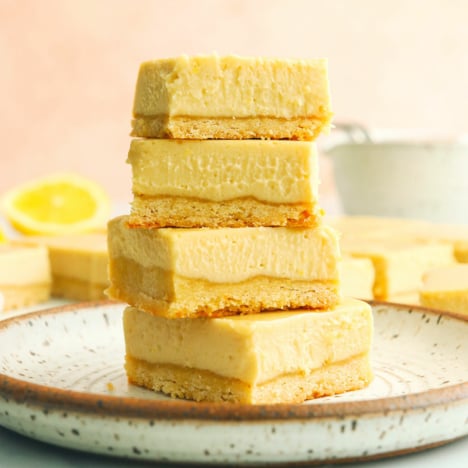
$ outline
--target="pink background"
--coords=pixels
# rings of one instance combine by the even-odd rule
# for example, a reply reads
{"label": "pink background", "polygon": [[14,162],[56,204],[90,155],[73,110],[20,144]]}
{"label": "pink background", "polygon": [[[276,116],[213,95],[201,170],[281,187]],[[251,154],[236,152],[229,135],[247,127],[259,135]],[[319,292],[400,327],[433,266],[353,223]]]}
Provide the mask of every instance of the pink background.
{"label": "pink background", "polygon": [[[468,2],[464,0],[195,0],[81,0],[56,0],[34,1],[0,0],[0,98],[1,108],[0,193],[20,182],[55,171],[75,171],[94,178],[103,184],[116,201],[130,201],[130,170],[126,164],[133,93],[139,63],[145,60],[182,54],[208,53],[305,57],[328,57],[334,110],[337,120],[353,119],[374,128],[423,128],[438,132],[462,133],[468,131]],[[325,190],[329,180],[326,166],[323,172]]]}

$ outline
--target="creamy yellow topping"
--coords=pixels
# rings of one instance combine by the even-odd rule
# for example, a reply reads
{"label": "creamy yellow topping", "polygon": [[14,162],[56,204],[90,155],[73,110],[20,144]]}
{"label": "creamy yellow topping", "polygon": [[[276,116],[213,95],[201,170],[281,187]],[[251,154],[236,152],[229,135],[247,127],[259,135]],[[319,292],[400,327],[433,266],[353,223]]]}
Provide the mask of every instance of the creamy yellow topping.
{"label": "creamy yellow topping", "polygon": [[109,222],[109,254],[111,258],[121,256],[134,261],[147,268],[159,268],[187,278],[203,279],[213,282],[241,282],[253,277],[262,276],[300,280],[327,280],[339,278],[338,260],[340,256],[338,238],[334,230],[325,224],[313,229],[257,227],[253,228],[183,229],[170,228],[154,229],[131,229],[126,226],[127,216],[122,216]]}
{"label": "creamy yellow topping", "polygon": [[344,256],[340,265],[341,271],[341,289],[343,296],[350,296],[362,299],[373,299],[373,289],[375,274],[373,264],[371,260],[367,258],[356,258],[348,256]]}
{"label": "creamy yellow topping", "polygon": [[433,267],[450,265],[455,263],[452,246],[448,244],[436,243],[419,243],[415,241],[388,240],[382,241],[361,240],[349,242],[345,240],[342,244],[343,252],[358,257],[365,257],[371,259],[374,265],[375,273],[374,296],[378,298],[387,298],[388,296],[418,290],[421,285],[423,273]]}
{"label": "creamy yellow topping", "polygon": [[423,286],[422,291],[445,291],[464,290],[468,301],[468,264],[459,264],[448,267],[435,268],[426,272],[423,278]]}
{"label": "creamy yellow topping", "polygon": [[43,245],[48,248],[52,272],[54,275],[81,280],[94,283],[107,283],[108,279],[107,266],[108,268],[107,236],[103,233],[94,233],[90,234],[85,234],[65,236],[50,236],[31,237],[27,242]]}
{"label": "creamy yellow topping", "polygon": [[128,161],[132,165],[133,177],[133,193],[141,195],[154,196],[158,195],[192,197],[204,200],[219,201],[248,197],[271,203],[296,203],[316,201],[318,189],[318,158],[315,143],[294,141],[226,140],[192,140],[137,139],[132,141]]}
{"label": "creamy yellow topping", "polygon": [[32,246],[19,243],[7,243],[0,245],[0,285],[23,285],[33,283],[46,283],[50,282],[50,269],[47,249],[42,246]]}
{"label": "creamy yellow topping", "polygon": [[134,113],[135,117],[164,115],[179,116],[240,118],[245,117],[260,116],[286,118],[316,116],[329,113],[329,94],[327,70],[327,63],[326,59],[294,60],[267,58],[220,57],[216,55],[191,57],[183,56],[171,59],[156,60],[143,63],[140,68],[136,89],[134,105]]}

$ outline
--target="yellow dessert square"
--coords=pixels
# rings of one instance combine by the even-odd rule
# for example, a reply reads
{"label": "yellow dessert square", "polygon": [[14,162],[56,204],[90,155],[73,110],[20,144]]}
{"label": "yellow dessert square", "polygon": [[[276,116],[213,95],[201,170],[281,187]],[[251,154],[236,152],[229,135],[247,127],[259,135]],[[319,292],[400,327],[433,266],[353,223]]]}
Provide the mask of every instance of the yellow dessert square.
{"label": "yellow dessert square", "polygon": [[468,225],[458,224],[438,224],[420,220],[397,218],[392,218],[365,216],[338,216],[325,219],[342,234],[344,242],[356,240],[376,240],[383,241],[388,240],[392,242],[396,239],[403,241],[407,241],[425,243],[443,242],[452,245],[455,257],[458,262],[468,262]]}
{"label": "yellow dessert square", "polygon": [[435,224],[425,231],[420,233],[420,238],[424,239],[441,241],[449,243],[453,246],[455,258],[459,262],[464,263],[468,263],[468,225]]}
{"label": "yellow dessert square", "polygon": [[27,242],[45,246],[48,250],[50,260],[52,276],[52,296],[78,300],[97,300],[106,298],[104,291],[108,286],[108,274],[107,233],[97,233],[57,236],[46,236],[30,237]]}
{"label": "yellow dessert square", "polygon": [[164,138],[199,139],[288,139],[311,140],[330,124],[331,116],[327,64],[325,59],[303,60],[208,55],[190,57],[186,56],[145,62],[140,67],[136,88],[133,111],[133,136]]}
{"label": "yellow dessert square", "polygon": [[318,157],[315,144],[310,142],[290,141],[233,140],[193,140],[137,139],[131,142],[128,160],[132,167],[134,199],[129,223],[133,226],[168,227],[221,227],[262,226],[314,226],[320,221],[321,211],[318,204]]}
{"label": "yellow dessert square", "polygon": [[372,378],[369,356],[372,338],[372,313],[369,304],[353,299],[346,299],[334,308],[321,312],[300,311],[292,312],[275,312],[208,319],[204,318],[174,320],[149,314],[132,307],[126,309],[124,315],[124,330],[126,346],[126,370],[130,382],[174,397],[213,402],[224,401],[259,404],[299,402],[309,399],[359,389],[369,384]]}
{"label": "yellow dessert square", "polygon": [[458,262],[464,263],[468,263],[468,239],[464,239],[457,242],[454,250],[455,256]]}
{"label": "yellow dessert square", "polygon": [[360,258],[344,255],[341,264],[341,289],[342,295],[366,300],[373,299],[373,290],[375,275],[373,263],[369,258]]}
{"label": "yellow dessert square", "polygon": [[423,278],[423,285],[419,293],[420,303],[425,306],[438,309],[450,311],[462,314],[468,315],[468,264],[458,264],[452,266],[433,269],[427,272]]}
{"label": "yellow dessert square", "polygon": [[341,245],[344,253],[355,257],[368,258],[373,262],[375,273],[375,279],[373,289],[374,299],[387,300],[393,296],[410,293],[417,293],[422,283],[422,276],[430,268],[455,264],[452,245],[444,243],[422,243],[415,241],[391,240],[353,240],[343,241]]}
{"label": "yellow dessert square", "polygon": [[48,300],[50,296],[51,283],[50,266],[46,248],[39,246],[32,246],[18,242],[0,243],[0,295],[2,306],[0,310],[8,310],[36,304]]}
{"label": "yellow dessert square", "polygon": [[419,291],[414,291],[412,292],[398,294],[391,296],[386,299],[387,301],[396,303],[412,305],[418,305],[420,304],[419,297]]}
{"label": "yellow dessert square", "polygon": [[380,217],[374,216],[333,216],[325,218],[327,222],[338,230],[342,236],[344,242],[369,240],[376,241],[383,241],[388,240],[392,242],[396,240],[405,241],[411,241],[422,240],[422,234],[428,236],[433,226],[432,224],[426,221],[403,218]]}
{"label": "yellow dessert square", "polygon": [[333,229],[324,225],[308,229],[278,227],[226,228],[211,229],[143,228],[129,228],[127,215],[109,221],[108,233],[110,286],[108,290],[109,297],[126,302],[133,306],[155,314],[170,317],[220,316],[242,313],[254,313],[266,310],[330,307],[339,300],[339,245],[337,236]]}

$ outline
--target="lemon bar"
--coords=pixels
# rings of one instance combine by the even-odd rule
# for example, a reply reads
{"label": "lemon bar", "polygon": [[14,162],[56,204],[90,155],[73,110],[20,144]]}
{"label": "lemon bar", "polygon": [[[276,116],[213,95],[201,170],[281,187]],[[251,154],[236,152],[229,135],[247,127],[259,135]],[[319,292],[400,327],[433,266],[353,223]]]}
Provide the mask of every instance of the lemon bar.
{"label": "lemon bar", "polygon": [[108,286],[108,273],[107,234],[103,232],[75,235],[30,237],[27,242],[45,246],[48,250],[50,260],[52,276],[52,296],[78,300],[97,300],[106,298],[104,291]]}
{"label": "lemon bar", "polygon": [[373,288],[375,276],[374,267],[372,261],[368,258],[360,258],[344,255],[341,264],[341,289],[342,295],[366,300],[373,299]]}
{"label": "lemon bar", "polygon": [[422,277],[425,271],[434,267],[451,265],[455,263],[452,245],[445,243],[423,243],[415,241],[395,239],[393,240],[387,239],[385,240],[344,240],[341,244],[343,252],[354,257],[368,258],[373,262],[375,274],[373,293],[374,299],[385,300],[398,295],[417,292],[422,284]]}
{"label": "lemon bar", "polygon": [[2,298],[3,310],[15,309],[46,301],[50,298],[51,283],[50,266],[46,248],[39,246],[32,246],[18,242],[9,242],[0,244],[0,295]]}
{"label": "lemon bar", "polygon": [[133,226],[177,227],[306,226],[314,226],[320,221],[321,213],[318,203],[318,157],[314,142],[245,140],[241,141],[199,140],[136,139],[131,142],[128,160],[132,167],[134,199],[129,223]]}
{"label": "lemon bar", "polygon": [[369,384],[372,378],[369,356],[372,338],[372,314],[369,304],[353,299],[346,299],[334,308],[319,313],[307,311],[275,312],[208,319],[204,318],[173,320],[152,315],[129,306],[124,313],[124,330],[126,346],[126,370],[130,382],[174,397],[213,402],[223,401],[258,404],[301,402],[308,399],[359,389]]}
{"label": "lemon bar", "polygon": [[466,240],[461,240],[456,243],[455,250],[455,255],[458,262],[464,263],[468,263],[468,239],[464,239]]}
{"label": "lemon bar", "polygon": [[411,305],[420,305],[419,296],[419,291],[414,291],[412,292],[404,293],[391,296],[389,296],[386,300],[389,302],[404,304]]}
{"label": "lemon bar", "polygon": [[435,224],[419,235],[423,239],[436,240],[446,242],[452,244],[454,249],[454,254],[457,261],[463,263],[468,263],[468,225],[444,224]]}
{"label": "lemon bar", "polygon": [[337,217],[327,217],[325,220],[338,230],[342,235],[344,242],[356,240],[378,240],[383,241],[388,240],[391,242],[396,239],[403,241],[407,241],[425,243],[444,242],[452,245],[455,257],[458,262],[468,263],[468,225],[458,224],[439,224],[421,220],[364,216],[339,216]]}
{"label": "lemon bar", "polygon": [[423,286],[419,293],[421,304],[425,306],[454,312],[462,314],[468,315],[468,264],[459,264],[451,266],[433,269],[427,272],[423,278]]}
{"label": "lemon bar", "polygon": [[194,139],[283,139],[314,140],[323,129],[328,127],[331,119],[327,64],[325,59],[300,60],[207,55],[190,57],[186,56],[145,62],[140,67],[136,88],[133,111],[133,136],[144,137]]}
{"label": "lemon bar", "polygon": [[341,234],[344,242],[369,240],[374,241],[384,241],[388,240],[392,242],[396,239],[403,241],[428,240],[421,237],[424,232],[427,237],[433,226],[430,222],[404,218],[381,217],[375,216],[344,216],[328,216],[325,221],[337,229]]}
{"label": "lemon bar", "polygon": [[248,228],[189,229],[167,228],[131,228],[127,226],[128,216],[122,216],[109,221],[108,233],[110,286],[107,292],[110,298],[122,301],[151,313],[168,317],[218,316],[278,309],[316,308],[332,306],[339,300],[339,245],[336,233],[329,226],[321,225],[313,229],[256,227]]}

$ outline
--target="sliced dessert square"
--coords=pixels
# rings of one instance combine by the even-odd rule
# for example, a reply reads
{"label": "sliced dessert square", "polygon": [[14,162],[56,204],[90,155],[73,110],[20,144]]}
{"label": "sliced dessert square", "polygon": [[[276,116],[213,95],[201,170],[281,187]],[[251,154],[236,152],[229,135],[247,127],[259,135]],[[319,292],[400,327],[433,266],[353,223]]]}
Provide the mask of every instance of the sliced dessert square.
{"label": "sliced dessert square", "polygon": [[27,242],[45,246],[48,249],[52,275],[52,296],[78,300],[97,300],[106,298],[104,291],[108,286],[108,272],[107,236],[105,232],[95,233],[58,236],[40,236],[28,238]]}
{"label": "sliced dessert square", "polygon": [[385,300],[398,295],[417,292],[422,284],[422,276],[428,269],[439,266],[451,265],[455,263],[452,245],[446,243],[407,241],[397,239],[373,240],[348,240],[341,241],[341,247],[344,253],[353,257],[368,258],[373,262],[375,273],[373,292],[374,299]]}
{"label": "sliced dessert square", "polygon": [[453,246],[455,258],[459,262],[464,263],[468,263],[468,225],[444,224],[433,224],[430,228],[420,233],[420,238],[433,241],[435,240],[449,243]]}
{"label": "sliced dessert square", "polygon": [[314,228],[253,227],[249,228],[188,229],[168,228],[132,228],[128,226],[128,216],[121,216],[109,222],[108,233],[110,286],[108,290],[109,297],[126,302],[133,306],[155,314],[170,317],[220,316],[242,313],[252,313],[276,309],[322,308],[334,305],[340,297],[339,272],[339,262],[340,256],[338,238],[334,230],[324,224]]}
{"label": "sliced dessert square", "polygon": [[0,295],[2,299],[3,306],[3,310],[9,310],[36,304],[47,301],[50,297],[51,283],[50,267],[47,250],[44,246],[33,246],[19,242],[14,241],[0,244]]}
{"label": "sliced dessert square", "polygon": [[164,138],[199,139],[288,139],[313,140],[325,128],[329,126],[331,118],[327,63],[324,59],[301,60],[208,55],[190,57],[186,56],[149,61],[142,64],[140,68],[136,88],[133,112],[133,136]]}
{"label": "sliced dessert square", "polygon": [[341,291],[343,296],[348,296],[364,300],[373,299],[373,289],[375,277],[374,267],[372,261],[368,258],[359,258],[348,255],[343,255],[340,267],[341,267]]}
{"label": "sliced dessert square", "polygon": [[423,285],[419,293],[420,303],[425,306],[438,309],[450,311],[461,314],[468,315],[468,264],[459,264],[451,266],[438,268],[427,271],[423,278]]}
{"label": "sliced dessert square", "polygon": [[300,311],[290,312],[275,312],[208,319],[204,318],[174,320],[152,315],[129,306],[124,313],[124,330],[126,346],[126,370],[130,382],[174,397],[204,401],[219,402],[223,401],[259,404],[302,402],[309,399],[363,388],[370,383],[372,376],[369,355],[372,338],[372,313],[369,304],[353,299],[346,299],[334,308],[321,312]]}
{"label": "sliced dessert square", "polygon": [[419,292],[417,291],[412,291],[414,292],[410,292],[398,294],[390,296],[386,299],[389,302],[404,304],[411,305],[418,305],[420,304],[419,297]]}
{"label": "sliced dessert square", "polygon": [[318,203],[318,157],[315,144],[310,142],[244,140],[240,141],[200,140],[134,139],[131,144],[128,160],[132,167],[134,199],[129,223],[133,226],[166,227],[220,227],[263,226],[314,226],[320,222],[321,212]]}

